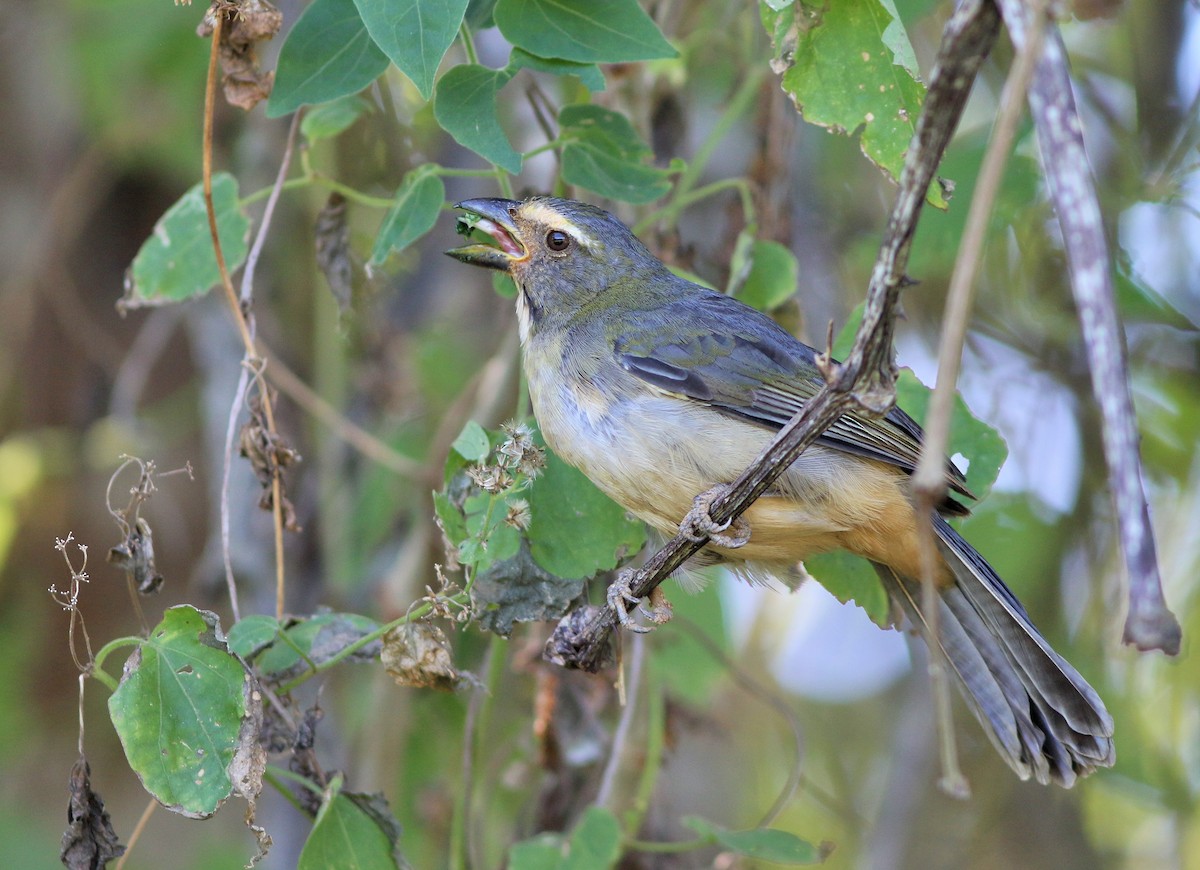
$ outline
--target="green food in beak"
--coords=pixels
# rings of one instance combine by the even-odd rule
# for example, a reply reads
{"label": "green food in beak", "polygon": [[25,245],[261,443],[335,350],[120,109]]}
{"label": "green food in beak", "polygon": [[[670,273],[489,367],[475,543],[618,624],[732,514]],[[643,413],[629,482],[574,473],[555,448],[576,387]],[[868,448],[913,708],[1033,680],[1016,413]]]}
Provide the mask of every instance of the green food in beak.
{"label": "green food in beak", "polygon": [[521,204],[516,201],[498,198],[479,198],[456,203],[455,207],[468,213],[459,217],[456,229],[460,234],[468,236],[474,231],[482,232],[495,241],[496,245],[477,243],[447,250],[446,254],[465,263],[508,272],[512,263],[526,258],[529,254],[519,239],[512,215]]}

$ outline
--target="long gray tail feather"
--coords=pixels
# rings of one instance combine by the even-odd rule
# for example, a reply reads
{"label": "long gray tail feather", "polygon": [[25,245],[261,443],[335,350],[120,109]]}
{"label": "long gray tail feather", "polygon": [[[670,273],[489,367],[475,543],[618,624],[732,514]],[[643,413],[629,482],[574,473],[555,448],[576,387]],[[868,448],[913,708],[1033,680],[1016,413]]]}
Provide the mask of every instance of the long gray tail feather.
{"label": "long gray tail feather", "polygon": [[[1025,610],[987,562],[941,517],[934,517],[939,548],[957,583],[941,591],[939,605],[939,633],[942,649],[969,706],[1007,762],[1023,780],[1033,776],[1039,783],[1055,782],[1067,787],[1094,769],[1114,764],[1113,721],[1100,698],[1079,673],[1050,647],[1031,622]],[[889,593],[914,624],[922,624],[920,581],[900,576],[886,566],[875,566]]]}

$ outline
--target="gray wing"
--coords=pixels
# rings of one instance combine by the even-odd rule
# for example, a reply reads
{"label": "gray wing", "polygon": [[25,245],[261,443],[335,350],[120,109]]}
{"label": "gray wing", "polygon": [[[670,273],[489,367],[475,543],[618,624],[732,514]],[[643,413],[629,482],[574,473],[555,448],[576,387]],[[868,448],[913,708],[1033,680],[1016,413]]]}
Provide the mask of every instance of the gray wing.
{"label": "gray wing", "polygon": [[[614,349],[618,364],[632,375],[660,389],[710,405],[719,411],[774,429],[782,428],[824,384],[815,362],[816,352],[790,335],[767,316],[723,294],[707,291],[672,301],[655,310],[655,322],[661,315],[671,326],[671,338],[664,340],[662,330],[647,324],[631,327],[616,340]],[[838,419],[818,440],[824,446],[891,464],[911,473],[917,465],[923,432],[917,422],[896,407],[881,419],[849,413]],[[973,498],[959,469],[946,460],[947,484],[958,494]],[[942,509],[952,513],[964,513],[966,509],[949,499]]]}

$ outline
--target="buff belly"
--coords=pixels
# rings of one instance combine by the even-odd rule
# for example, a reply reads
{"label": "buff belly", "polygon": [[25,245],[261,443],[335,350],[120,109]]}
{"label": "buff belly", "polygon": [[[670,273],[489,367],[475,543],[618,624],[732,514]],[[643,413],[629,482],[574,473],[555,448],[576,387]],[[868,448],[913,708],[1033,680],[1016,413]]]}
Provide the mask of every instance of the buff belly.
{"label": "buff belly", "polygon": [[[735,479],[771,439],[773,432],[687,399],[644,391],[633,397],[611,399],[586,382],[560,379],[550,396],[531,380],[531,399],[547,443],[566,461],[581,469],[605,494],[667,536],[675,533],[697,494]],[[890,566],[906,577],[919,577],[914,514],[908,495],[906,473],[892,466],[815,444],[806,450],[770,490],[744,513],[752,529],[750,541],[740,549],[707,548],[725,560],[751,562],[759,569],[784,571],[814,554],[842,549]]]}

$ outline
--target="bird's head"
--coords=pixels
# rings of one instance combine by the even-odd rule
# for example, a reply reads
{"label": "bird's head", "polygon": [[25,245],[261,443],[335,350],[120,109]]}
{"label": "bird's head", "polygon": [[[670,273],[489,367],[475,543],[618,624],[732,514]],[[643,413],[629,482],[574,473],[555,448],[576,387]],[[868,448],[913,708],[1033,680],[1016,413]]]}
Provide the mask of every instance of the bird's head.
{"label": "bird's head", "polygon": [[462,262],[503,271],[512,276],[521,294],[521,302],[534,325],[546,314],[566,315],[614,288],[645,287],[652,276],[665,269],[626,226],[608,212],[585,203],[548,197],[535,197],[522,201],[494,198],[469,199],[455,205],[466,213],[459,217],[458,230],[465,235],[482,232],[496,244],[474,243],[445,252]]}

